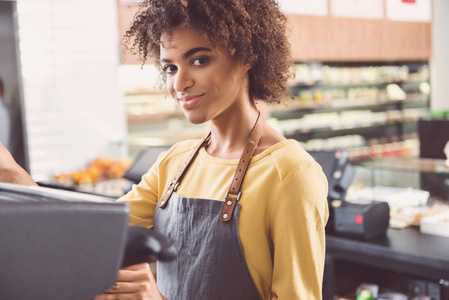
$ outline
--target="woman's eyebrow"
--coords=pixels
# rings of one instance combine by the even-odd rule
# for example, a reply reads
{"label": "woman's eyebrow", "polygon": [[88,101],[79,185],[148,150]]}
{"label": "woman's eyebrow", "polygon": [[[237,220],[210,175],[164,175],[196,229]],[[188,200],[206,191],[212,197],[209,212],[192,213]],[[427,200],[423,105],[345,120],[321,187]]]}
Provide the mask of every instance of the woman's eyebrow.
{"label": "woman's eyebrow", "polygon": [[[183,58],[185,59],[193,55],[198,52],[203,51],[208,52],[212,52],[212,49],[205,47],[197,47],[189,50],[183,54]],[[164,58],[161,58],[160,60],[161,64],[163,62],[167,63],[171,63],[172,61],[172,60]]]}
{"label": "woman's eyebrow", "polygon": [[202,51],[211,52],[213,51],[209,48],[205,47],[198,47],[188,50],[185,54],[184,52],[183,58],[185,59],[191,56],[196,53]]}

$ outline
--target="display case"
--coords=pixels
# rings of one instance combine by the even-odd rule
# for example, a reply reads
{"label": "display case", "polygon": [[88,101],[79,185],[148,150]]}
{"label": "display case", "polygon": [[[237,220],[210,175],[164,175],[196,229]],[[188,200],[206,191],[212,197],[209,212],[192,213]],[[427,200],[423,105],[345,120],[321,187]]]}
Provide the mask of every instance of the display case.
{"label": "display case", "polygon": [[[436,199],[443,201],[449,201],[449,166],[446,160],[440,159],[416,158],[407,158],[403,159],[380,159],[363,162],[355,164],[357,171],[353,186],[362,185],[367,185],[371,187],[385,187],[401,189],[410,189],[421,190],[427,192],[429,198]],[[432,182],[431,179],[438,180],[438,190]]]}
{"label": "display case", "polygon": [[421,218],[432,215],[435,215],[449,210],[449,167],[446,161],[441,159],[413,158],[405,159],[379,159],[356,164],[356,173],[354,181],[348,191],[347,196],[348,201],[360,202],[376,200],[379,201],[386,201],[390,206],[391,213],[390,218],[390,227],[395,228],[403,228],[409,226],[419,226]]}
{"label": "display case", "polygon": [[[357,288],[364,284],[379,286],[379,293],[391,292],[404,294],[410,299],[449,300],[449,264],[447,227],[449,211],[449,165],[442,159],[408,158],[406,159],[378,159],[355,164],[356,176],[347,194],[347,201],[362,203],[374,200],[387,202],[390,206],[390,226],[385,235],[371,240],[361,240],[335,235],[331,230],[327,232],[326,244],[327,250],[325,285],[335,299],[356,299]],[[425,230],[420,225],[433,219],[430,225],[426,223]],[[322,299],[332,299],[330,296]]]}

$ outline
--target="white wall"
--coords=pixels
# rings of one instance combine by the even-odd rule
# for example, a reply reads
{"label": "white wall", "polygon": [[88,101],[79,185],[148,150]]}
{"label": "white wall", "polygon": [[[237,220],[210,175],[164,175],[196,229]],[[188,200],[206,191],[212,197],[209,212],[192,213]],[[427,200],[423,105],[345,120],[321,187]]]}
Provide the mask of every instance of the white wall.
{"label": "white wall", "polygon": [[449,11],[449,0],[433,0],[433,12],[432,35],[432,57],[430,66],[431,68],[431,84],[432,88],[431,93],[431,108],[433,111],[444,110],[449,110],[449,17],[448,19]]}
{"label": "white wall", "polygon": [[120,63],[117,8],[117,0],[19,0],[17,4],[24,97],[24,106],[30,166],[30,172],[35,180],[44,180],[59,172],[69,172],[82,167],[99,155],[109,157],[126,155],[126,119],[119,92],[118,69]]}

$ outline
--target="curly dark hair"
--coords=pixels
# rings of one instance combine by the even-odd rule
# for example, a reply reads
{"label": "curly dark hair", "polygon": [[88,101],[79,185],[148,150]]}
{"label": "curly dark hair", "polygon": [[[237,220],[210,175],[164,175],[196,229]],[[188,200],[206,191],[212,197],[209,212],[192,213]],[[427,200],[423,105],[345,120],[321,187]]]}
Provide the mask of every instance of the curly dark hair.
{"label": "curly dark hair", "polygon": [[253,67],[249,70],[249,91],[252,99],[279,103],[282,96],[288,94],[287,80],[292,76],[290,68],[290,45],[285,34],[287,19],[285,15],[281,13],[275,0],[145,0],[140,5],[139,10],[135,16],[132,25],[125,34],[124,39],[125,46],[141,56],[144,64],[148,56],[159,66],[161,37],[164,34],[171,34],[176,27],[186,27],[201,31],[207,40],[213,45],[220,45],[228,49],[232,55],[237,55],[245,64],[249,64]]}

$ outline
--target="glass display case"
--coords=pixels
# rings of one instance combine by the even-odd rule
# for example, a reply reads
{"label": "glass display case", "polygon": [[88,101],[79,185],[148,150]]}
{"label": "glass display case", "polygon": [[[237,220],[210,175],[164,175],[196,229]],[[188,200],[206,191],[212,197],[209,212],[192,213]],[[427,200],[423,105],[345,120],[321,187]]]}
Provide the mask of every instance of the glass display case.
{"label": "glass display case", "polygon": [[347,193],[347,201],[364,202],[375,200],[380,201],[386,201],[390,206],[391,211],[390,216],[390,227],[395,228],[403,228],[412,225],[419,225],[422,218],[449,211],[449,167],[446,160],[439,159],[417,158],[409,158],[405,159],[381,159],[355,164],[356,170],[355,178]]}
{"label": "glass display case", "polygon": [[[441,159],[417,158],[407,158],[403,159],[381,159],[368,161],[355,164],[357,168],[357,175],[354,184],[367,184],[372,187],[381,186],[396,188],[406,188],[420,189],[429,192],[429,196],[441,199],[445,201],[449,201],[449,166],[445,160]],[[432,184],[432,179],[438,180],[438,187]]]}

